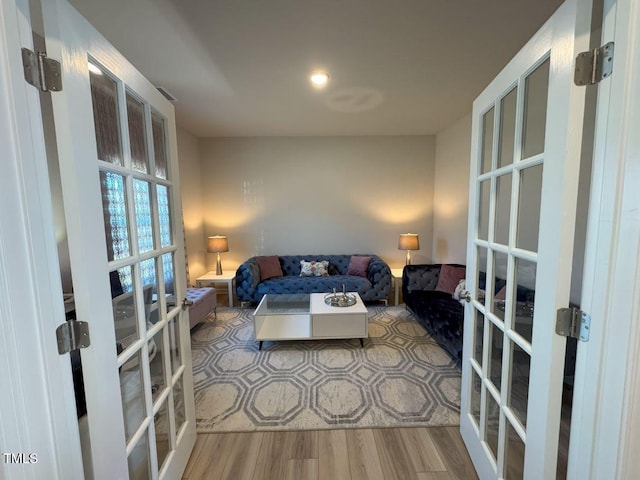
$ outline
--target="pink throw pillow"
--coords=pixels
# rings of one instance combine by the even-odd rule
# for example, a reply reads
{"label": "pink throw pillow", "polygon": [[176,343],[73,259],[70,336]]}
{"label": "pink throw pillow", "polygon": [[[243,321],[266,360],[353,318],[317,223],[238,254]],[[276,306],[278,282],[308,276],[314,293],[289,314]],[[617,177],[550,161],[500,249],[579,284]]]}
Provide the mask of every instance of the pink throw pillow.
{"label": "pink throw pillow", "polygon": [[283,276],[282,270],[278,256],[258,256],[256,258],[260,271],[260,280],[263,281],[270,278]]}
{"label": "pink throw pillow", "polygon": [[372,258],[368,256],[351,256],[347,271],[347,275],[353,275],[362,277],[367,278],[367,272],[368,266]]}
{"label": "pink throw pillow", "polygon": [[450,265],[442,265],[437,285],[436,284],[435,290],[445,292],[453,295],[454,291],[460,280],[465,278],[466,274],[466,267],[458,267]]}
{"label": "pink throw pillow", "polygon": [[496,301],[500,301],[505,300],[506,294],[506,286],[505,286],[495,294],[494,299]]}

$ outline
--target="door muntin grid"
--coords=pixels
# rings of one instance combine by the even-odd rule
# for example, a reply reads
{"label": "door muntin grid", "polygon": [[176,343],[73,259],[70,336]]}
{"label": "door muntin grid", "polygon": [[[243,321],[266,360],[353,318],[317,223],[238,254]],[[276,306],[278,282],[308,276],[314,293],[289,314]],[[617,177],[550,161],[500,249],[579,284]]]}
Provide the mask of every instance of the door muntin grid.
{"label": "door muntin grid", "polygon": [[[175,284],[175,225],[170,211],[173,195],[167,144],[166,121],[151,105],[93,58],[88,61],[96,67],[89,72],[98,148],[97,162],[100,174],[105,228],[116,340],[127,451],[132,478],[161,470],[169,451],[174,450],[180,434],[179,427],[184,424],[184,405],[182,389],[183,363],[170,358],[169,352],[177,348],[170,343],[170,327],[176,328],[181,315]],[[174,419],[177,412],[180,416],[179,423]]]}
{"label": "door muntin grid", "polygon": [[[499,475],[507,474],[516,479],[518,470],[522,468],[526,437],[528,385],[534,309],[541,181],[544,162],[544,147],[549,60],[548,55],[542,58],[480,114],[480,146],[476,181],[478,198],[476,214],[474,259],[477,275],[475,297],[472,303],[473,353],[469,359],[472,400],[469,413],[480,439],[487,446]],[[518,437],[518,448],[509,450],[506,441]]]}

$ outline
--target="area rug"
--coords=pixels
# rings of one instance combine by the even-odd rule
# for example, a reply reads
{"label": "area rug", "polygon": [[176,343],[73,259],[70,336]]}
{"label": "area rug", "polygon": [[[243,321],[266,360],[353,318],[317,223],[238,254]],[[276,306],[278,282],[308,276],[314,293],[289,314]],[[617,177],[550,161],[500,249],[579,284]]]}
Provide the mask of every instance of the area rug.
{"label": "area rug", "polygon": [[404,307],[369,307],[369,337],[361,348],[359,340],[324,340],[265,342],[261,351],[253,336],[252,309],[220,308],[215,319],[211,317],[191,332],[197,431],[201,433],[282,430],[311,430],[320,429],[425,426],[450,426],[459,424],[460,371],[451,359],[426,332]]}

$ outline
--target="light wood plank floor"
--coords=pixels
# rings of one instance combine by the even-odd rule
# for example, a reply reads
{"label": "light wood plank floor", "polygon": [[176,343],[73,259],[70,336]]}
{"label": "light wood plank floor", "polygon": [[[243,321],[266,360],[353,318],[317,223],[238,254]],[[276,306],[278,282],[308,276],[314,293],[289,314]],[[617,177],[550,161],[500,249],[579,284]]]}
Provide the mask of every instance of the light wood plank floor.
{"label": "light wood plank floor", "polygon": [[472,480],[477,478],[457,427],[432,427],[424,428],[357,429],[337,430],[203,434],[198,434],[195,446],[183,477],[188,480],[210,479],[215,480],[435,480]]}

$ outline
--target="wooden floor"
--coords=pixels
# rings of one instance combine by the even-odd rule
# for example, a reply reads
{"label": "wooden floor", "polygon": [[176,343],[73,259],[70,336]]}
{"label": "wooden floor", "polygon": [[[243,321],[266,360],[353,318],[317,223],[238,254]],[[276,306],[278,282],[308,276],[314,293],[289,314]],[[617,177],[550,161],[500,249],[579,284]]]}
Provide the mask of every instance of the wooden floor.
{"label": "wooden floor", "polygon": [[[207,434],[198,434],[195,446],[183,476],[187,480],[378,480],[473,480],[478,479],[459,433],[459,427],[431,427],[422,428],[356,429],[308,431]],[[218,306],[228,306],[228,296],[220,288],[218,296]]]}
{"label": "wooden floor", "polygon": [[263,480],[412,480],[472,480],[477,478],[468,454],[464,446],[457,427],[359,429],[308,431],[198,434],[195,447],[182,478],[190,480],[204,479]]}

